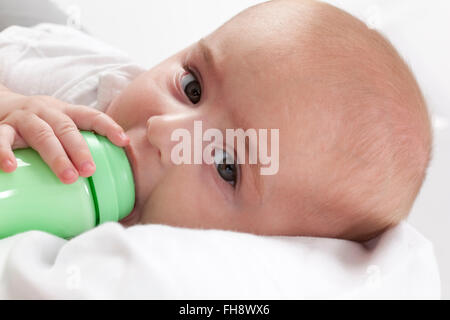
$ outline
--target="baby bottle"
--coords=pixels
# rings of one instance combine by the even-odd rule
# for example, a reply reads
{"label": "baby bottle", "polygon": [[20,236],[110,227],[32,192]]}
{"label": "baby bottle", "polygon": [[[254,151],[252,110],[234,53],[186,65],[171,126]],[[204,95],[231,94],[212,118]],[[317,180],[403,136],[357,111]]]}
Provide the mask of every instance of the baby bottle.
{"label": "baby bottle", "polygon": [[0,239],[22,232],[30,230],[39,230],[48,232],[63,238],[71,238],[104,222],[111,221],[117,221],[128,215],[134,207],[135,195],[133,173],[124,149],[114,145],[105,137],[86,131],[81,131],[82,135],[86,140],[96,166],[96,172],[89,178],[79,177],[77,181],[71,184],[63,184],[42,159],[36,151],[30,148],[14,150],[17,161],[17,169],[11,173],[0,172]]}

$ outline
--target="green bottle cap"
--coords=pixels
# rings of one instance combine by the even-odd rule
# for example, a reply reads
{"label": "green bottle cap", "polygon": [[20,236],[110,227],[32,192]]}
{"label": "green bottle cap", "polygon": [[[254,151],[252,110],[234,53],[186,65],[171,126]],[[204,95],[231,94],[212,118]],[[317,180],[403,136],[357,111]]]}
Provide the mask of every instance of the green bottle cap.
{"label": "green bottle cap", "polygon": [[133,210],[135,202],[135,189],[132,170],[124,149],[115,145],[105,137],[88,131],[80,131],[87,142],[97,169],[94,174],[88,178],[91,189],[94,199],[97,215],[97,225],[109,221],[118,221],[124,218]]}

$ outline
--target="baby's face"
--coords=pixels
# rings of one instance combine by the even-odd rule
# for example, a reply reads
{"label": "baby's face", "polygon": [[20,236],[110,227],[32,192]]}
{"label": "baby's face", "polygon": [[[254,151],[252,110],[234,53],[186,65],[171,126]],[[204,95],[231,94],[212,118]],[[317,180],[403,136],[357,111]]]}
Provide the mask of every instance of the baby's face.
{"label": "baby's face", "polygon": [[[184,227],[223,229],[269,235],[291,235],[336,236],[348,226],[339,224],[327,215],[311,214],[319,210],[315,205],[327,186],[327,167],[332,168],[333,153],[328,147],[334,140],[334,129],[328,115],[315,108],[317,86],[310,81],[311,75],[302,71],[301,48],[290,35],[289,28],[301,28],[301,25],[283,24],[285,10],[268,6],[254,11],[249,9],[234,18],[213,33],[140,75],[111,103],[106,112],[120,124],[130,138],[130,146],[126,149],[134,171],[136,186],[136,205],[131,215],[121,222],[126,225],[138,223],[158,223]],[[186,129],[194,138],[194,121],[201,121],[203,132],[210,128],[220,129],[225,137],[225,129],[279,129],[279,142],[278,171],[272,175],[262,175],[258,164],[244,163],[225,167],[212,164],[175,164],[171,157],[173,148],[180,142],[170,140],[175,129]],[[236,152],[223,147],[228,154]],[[265,19],[276,14],[277,19]]]}

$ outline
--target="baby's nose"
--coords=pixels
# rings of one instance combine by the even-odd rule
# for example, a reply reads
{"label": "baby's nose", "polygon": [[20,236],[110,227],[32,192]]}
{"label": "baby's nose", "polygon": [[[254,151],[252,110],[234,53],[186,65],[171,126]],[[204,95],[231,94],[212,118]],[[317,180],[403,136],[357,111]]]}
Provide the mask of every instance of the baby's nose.
{"label": "baby's nose", "polygon": [[190,132],[194,121],[191,117],[183,114],[166,114],[164,115],[157,115],[150,117],[147,121],[147,139],[151,145],[159,150],[162,163],[166,164],[170,162],[171,151],[173,147],[178,141],[172,141],[172,134],[178,130],[186,130]]}

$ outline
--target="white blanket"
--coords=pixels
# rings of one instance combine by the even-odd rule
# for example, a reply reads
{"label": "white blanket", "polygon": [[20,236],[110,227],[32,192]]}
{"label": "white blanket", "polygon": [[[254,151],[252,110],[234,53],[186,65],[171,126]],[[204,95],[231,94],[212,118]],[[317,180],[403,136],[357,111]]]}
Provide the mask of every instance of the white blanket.
{"label": "white blanket", "polygon": [[140,225],[126,229],[117,223],[106,223],[69,241],[41,232],[34,231],[21,234],[0,241],[0,299],[26,298],[55,298],[68,299],[89,298],[126,299],[133,298],[164,299],[299,299],[322,298],[326,299],[373,298],[401,299],[406,298],[440,298],[439,275],[431,243],[405,222],[365,246],[353,242],[333,239],[301,237],[266,237],[226,231],[185,229],[158,225]]}

